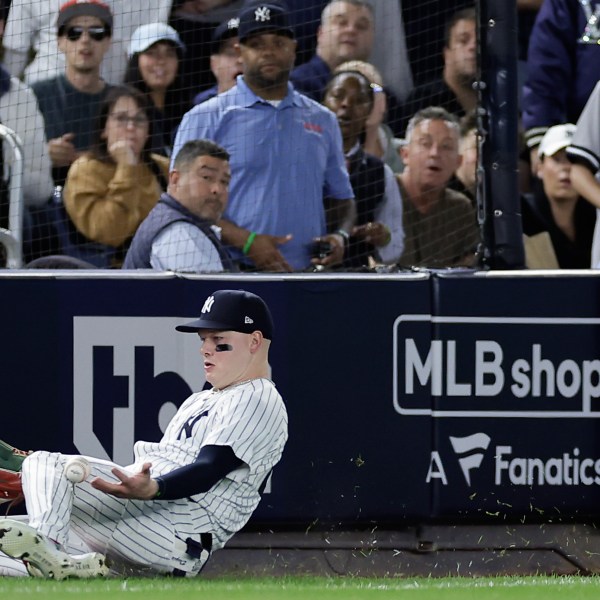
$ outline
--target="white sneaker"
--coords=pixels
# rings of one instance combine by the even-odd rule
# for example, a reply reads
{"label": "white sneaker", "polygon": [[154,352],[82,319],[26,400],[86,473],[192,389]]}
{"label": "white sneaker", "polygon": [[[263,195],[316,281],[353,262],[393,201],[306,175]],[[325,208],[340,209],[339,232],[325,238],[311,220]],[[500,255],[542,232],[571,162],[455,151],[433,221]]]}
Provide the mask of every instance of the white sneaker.
{"label": "white sneaker", "polygon": [[13,558],[22,560],[31,576],[36,577],[60,580],[67,578],[85,578],[100,577],[108,575],[109,569],[104,555],[97,553],[89,553],[76,556],[72,556],[63,551],[53,542],[25,523],[10,519],[0,519],[0,551]]}

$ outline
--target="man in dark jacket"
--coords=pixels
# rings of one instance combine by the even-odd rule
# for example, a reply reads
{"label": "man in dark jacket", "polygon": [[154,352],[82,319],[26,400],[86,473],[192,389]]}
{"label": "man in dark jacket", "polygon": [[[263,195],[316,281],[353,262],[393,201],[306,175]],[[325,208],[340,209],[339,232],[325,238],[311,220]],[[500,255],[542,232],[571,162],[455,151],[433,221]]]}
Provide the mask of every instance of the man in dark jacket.
{"label": "man in dark jacket", "polygon": [[473,87],[477,72],[476,55],[477,51],[476,13],[475,8],[465,8],[455,13],[449,20],[446,26],[444,37],[443,61],[444,67],[440,76],[414,88],[409,95],[403,106],[403,114],[400,130],[403,136],[409,121],[415,113],[429,106],[439,106],[444,108],[449,112],[460,118],[477,107],[477,94]]}
{"label": "man in dark jacket", "polygon": [[532,152],[532,163],[535,173],[537,147],[547,129],[552,126],[569,122],[576,123],[596,83],[600,78],[600,29],[597,22],[597,2],[586,2],[575,0],[546,0],[540,9],[531,34],[527,59],[528,77],[523,89],[523,124],[527,145]]}

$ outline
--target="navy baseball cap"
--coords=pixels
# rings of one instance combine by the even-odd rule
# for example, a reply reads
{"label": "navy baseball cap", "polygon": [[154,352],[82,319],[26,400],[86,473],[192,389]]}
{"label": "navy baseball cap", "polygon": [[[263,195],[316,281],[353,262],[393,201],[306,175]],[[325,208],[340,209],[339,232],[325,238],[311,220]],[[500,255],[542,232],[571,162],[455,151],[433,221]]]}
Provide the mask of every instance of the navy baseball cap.
{"label": "navy baseball cap", "polygon": [[271,340],[273,333],[273,322],[271,314],[265,302],[258,296],[244,290],[219,290],[212,293],[205,301],[201,311],[201,316],[196,320],[177,326],[175,330],[186,333],[196,333],[201,329],[229,330],[249,334],[259,330],[265,338]]}
{"label": "navy baseball cap", "polygon": [[229,39],[238,36],[239,18],[232,18],[219,24],[212,34],[211,43],[211,54],[219,54],[221,43]]}
{"label": "navy baseball cap", "polygon": [[294,38],[294,31],[289,22],[287,11],[281,6],[273,4],[257,4],[248,7],[242,10],[239,15],[239,29],[238,33],[241,43],[250,36],[257,33],[272,32]]}

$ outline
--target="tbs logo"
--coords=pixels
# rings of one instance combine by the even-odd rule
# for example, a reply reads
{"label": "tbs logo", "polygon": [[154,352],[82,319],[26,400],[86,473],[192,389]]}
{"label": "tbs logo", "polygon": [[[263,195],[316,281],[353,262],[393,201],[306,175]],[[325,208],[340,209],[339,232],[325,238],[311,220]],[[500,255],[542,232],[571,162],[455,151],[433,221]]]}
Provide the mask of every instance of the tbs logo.
{"label": "tbs logo", "polygon": [[205,382],[199,351],[200,343],[197,336],[183,335],[175,331],[175,326],[186,319],[171,317],[73,317],[73,442],[80,453],[112,460],[120,464],[129,464],[133,458],[133,443],[138,440],[156,441],[161,438],[166,426],[181,404],[193,391],[201,391]]}

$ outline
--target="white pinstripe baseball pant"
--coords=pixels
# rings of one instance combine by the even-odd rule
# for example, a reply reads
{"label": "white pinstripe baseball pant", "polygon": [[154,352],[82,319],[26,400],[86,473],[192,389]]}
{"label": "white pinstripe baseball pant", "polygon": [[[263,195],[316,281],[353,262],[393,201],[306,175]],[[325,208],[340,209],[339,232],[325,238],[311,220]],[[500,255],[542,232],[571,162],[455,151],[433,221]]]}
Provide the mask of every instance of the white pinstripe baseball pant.
{"label": "white pinstripe baseball pant", "polygon": [[[187,500],[167,501],[144,501],[120,499],[94,489],[87,481],[76,485],[69,482],[64,475],[64,465],[72,456],[42,451],[29,455],[22,465],[22,481],[30,525],[53,540],[66,546],[70,528],[94,551],[103,553],[112,559],[113,567],[117,572],[132,575],[171,573],[176,569],[190,575],[197,575],[211,554],[203,549],[198,558],[187,554],[186,538],[191,537],[199,542],[199,535],[194,535],[193,520]],[[111,481],[118,481],[111,472],[112,468],[120,466],[105,460],[86,457],[91,467],[91,479],[98,476]],[[125,471],[135,472],[130,466]]]}

